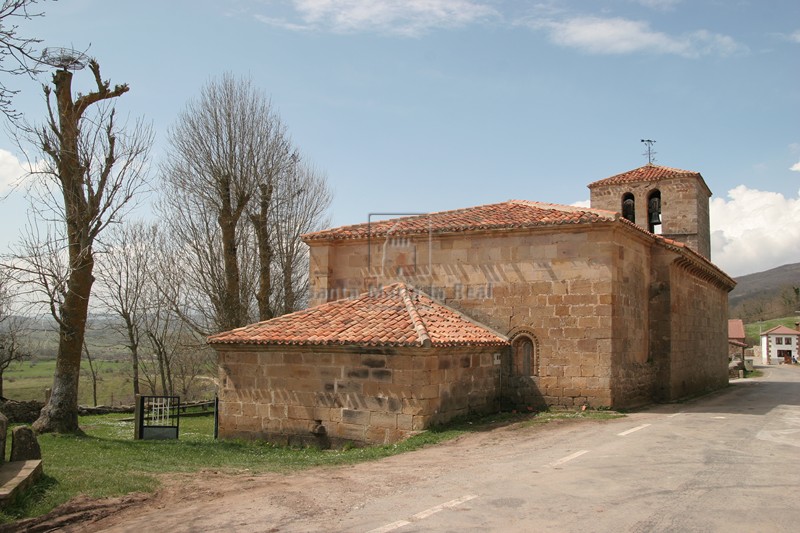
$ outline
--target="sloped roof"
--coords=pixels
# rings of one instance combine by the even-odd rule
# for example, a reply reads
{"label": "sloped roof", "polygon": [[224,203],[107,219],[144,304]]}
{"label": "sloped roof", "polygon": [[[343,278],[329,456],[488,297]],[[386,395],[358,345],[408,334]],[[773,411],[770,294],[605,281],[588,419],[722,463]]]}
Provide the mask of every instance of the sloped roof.
{"label": "sloped roof", "polygon": [[521,200],[510,200],[506,202],[432,213],[339,227],[302,235],[305,241],[344,239],[351,239],[391,235],[406,235],[432,233],[462,232],[480,230],[525,228],[557,225],[591,223],[601,221],[612,221],[618,219],[619,215],[613,212],[604,210]]}
{"label": "sloped roof", "polygon": [[591,189],[600,186],[642,182],[652,182],[666,179],[681,178],[698,178],[705,185],[702,176],[698,172],[651,164],[647,165],[591,183],[587,187]]}
{"label": "sloped roof", "polygon": [[746,336],[743,320],[739,319],[728,319],[728,339],[744,339]]}
{"label": "sloped roof", "polygon": [[776,335],[800,335],[800,331],[793,329],[787,327],[782,325],[780,325],[761,333],[761,337],[769,334]]}
{"label": "sloped roof", "polygon": [[473,321],[451,308],[437,302],[422,292],[403,283],[395,283],[380,290],[365,293],[356,298],[338,300],[262,322],[214,335],[208,338],[208,344],[308,345],[338,345],[435,347],[471,345],[500,346],[509,344],[507,337]]}

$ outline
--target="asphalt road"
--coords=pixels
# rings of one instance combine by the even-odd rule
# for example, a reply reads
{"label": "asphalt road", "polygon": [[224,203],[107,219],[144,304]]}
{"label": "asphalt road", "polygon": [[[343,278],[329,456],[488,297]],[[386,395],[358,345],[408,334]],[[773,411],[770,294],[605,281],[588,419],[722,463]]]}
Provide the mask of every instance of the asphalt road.
{"label": "asphalt road", "polygon": [[[452,458],[451,466],[391,494],[367,499],[364,504],[329,522],[327,527],[335,531],[383,533],[492,531],[559,532],[763,532],[800,531],[800,366],[764,367],[765,377],[734,381],[728,389],[688,403],[662,406],[603,424],[580,425],[569,431],[528,439],[513,439],[509,446],[488,444],[478,454]],[[302,531],[305,525],[295,522],[289,529]]]}

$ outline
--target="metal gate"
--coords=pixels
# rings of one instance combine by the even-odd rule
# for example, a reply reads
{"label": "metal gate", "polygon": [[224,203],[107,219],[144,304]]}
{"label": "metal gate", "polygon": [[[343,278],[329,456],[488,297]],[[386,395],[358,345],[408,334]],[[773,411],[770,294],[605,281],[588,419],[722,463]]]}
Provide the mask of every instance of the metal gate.
{"label": "metal gate", "polygon": [[135,440],[155,440],[178,439],[180,415],[180,396],[145,396],[137,396],[135,419]]}

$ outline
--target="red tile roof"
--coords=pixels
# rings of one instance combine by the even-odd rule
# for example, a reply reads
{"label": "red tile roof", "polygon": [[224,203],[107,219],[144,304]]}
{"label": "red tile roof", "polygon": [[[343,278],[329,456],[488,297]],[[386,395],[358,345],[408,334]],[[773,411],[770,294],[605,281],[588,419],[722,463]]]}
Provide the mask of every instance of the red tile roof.
{"label": "red tile roof", "polygon": [[781,325],[780,325],[762,333],[761,332],[761,337],[769,334],[776,335],[800,335],[800,331]]}
{"label": "red tile roof", "polygon": [[378,236],[424,234],[429,232],[440,233],[498,229],[509,229],[571,224],[577,224],[616,220],[620,216],[610,211],[521,200],[511,200],[506,202],[400,218],[340,227],[303,235],[305,241],[374,237]]}
{"label": "red tile roof", "polygon": [[598,186],[612,185],[639,182],[650,182],[673,178],[693,177],[702,179],[702,176],[697,172],[662,166],[649,164],[644,166],[591,183],[587,187],[591,189]]}
{"label": "red tile roof", "polygon": [[728,339],[743,339],[746,337],[744,325],[742,319],[728,319]]}
{"label": "red tile roof", "polygon": [[354,299],[344,299],[324,304],[266,321],[208,337],[208,344],[326,345],[409,346],[430,347],[473,345],[500,346],[509,344],[506,337],[471,320],[453,309],[438,303],[424,293],[402,283],[395,283],[377,291],[365,293]]}

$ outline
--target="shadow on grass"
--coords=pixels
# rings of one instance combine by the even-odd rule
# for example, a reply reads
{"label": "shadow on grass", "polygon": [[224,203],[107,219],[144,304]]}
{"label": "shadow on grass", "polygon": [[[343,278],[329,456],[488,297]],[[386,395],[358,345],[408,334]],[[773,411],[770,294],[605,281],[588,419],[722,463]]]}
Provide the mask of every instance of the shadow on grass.
{"label": "shadow on grass", "polygon": [[12,501],[5,505],[0,513],[0,524],[10,522],[26,516],[30,516],[32,509],[38,505],[53,491],[57,489],[59,481],[55,478],[43,473],[41,478],[28,490],[16,495]]}

